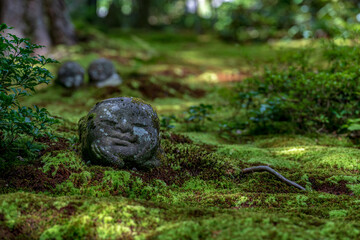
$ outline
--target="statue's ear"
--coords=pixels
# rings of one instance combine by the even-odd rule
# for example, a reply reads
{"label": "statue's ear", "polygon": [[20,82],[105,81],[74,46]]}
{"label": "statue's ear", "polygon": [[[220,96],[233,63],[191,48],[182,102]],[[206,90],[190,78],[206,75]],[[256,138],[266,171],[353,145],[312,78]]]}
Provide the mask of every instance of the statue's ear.
{"label": "statue's ear", "polygon": [[81,117],[78,123],[78,131],[80,142],[81,140],[82,139],[84,130],[87,131],[84,129],[86,124],[85,121],[86,117],[84,116],[85,117]]}
{"label": "statue's ear", "polygon": [[142,168],[145,169],[149,169],[153,168],[158,167],[163,163],[164,159],[166,159],[166,157],[162,148],[160,147],[159,147],[156,154],[150,159],[142,164]]}

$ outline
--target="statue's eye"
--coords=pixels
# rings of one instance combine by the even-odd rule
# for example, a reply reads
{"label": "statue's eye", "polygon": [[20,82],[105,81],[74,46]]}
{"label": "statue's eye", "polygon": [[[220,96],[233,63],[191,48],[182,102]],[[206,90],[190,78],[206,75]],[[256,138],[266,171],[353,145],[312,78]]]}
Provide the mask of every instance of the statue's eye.
{"label": "statue's eye", "polygon": [[139,127],[143,128],[147,126],[146,124],[142,123],[134,123],[133,125],[137,127]]}
{"label": "statue's eye", "polygon": [[104,122],[102,123],[109,125],[116,125],[116,122],[112,120],[105,119],[101,121]]}

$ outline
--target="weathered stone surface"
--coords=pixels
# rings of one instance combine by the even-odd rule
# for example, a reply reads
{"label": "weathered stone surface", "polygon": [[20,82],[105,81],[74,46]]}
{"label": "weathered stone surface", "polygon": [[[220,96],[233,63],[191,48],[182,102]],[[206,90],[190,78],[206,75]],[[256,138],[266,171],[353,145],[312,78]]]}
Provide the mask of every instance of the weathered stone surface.
{"label": "weathered stone surface", "polygon": [[58,73],[57,82],[63,86],[67,88],[76,88],[80,86],[84,83],[84,77],[85,71],[83,67],[77,63],[72,61],[67,61],[69,62],[66,62],[59,68]]}
{"label": "weathered stone surface", "polygon": [[116,73],[115,68],[111,61],[108,60],[103,58],[101,58],[92,62],[89,67],[88,70],[90,84],[92,84],[98,87],[112,86],[116,86],[122,84],[122,80],[120,76]]}
{"label": "weathered stone surface", "polygon": [[96,104],[88,114],[79,121],[79,135],[83,157],[85,161],[89,161],[93,164],[99,165],[129,168],[146,169],[160,165],[160,159],[161,155],[160,151],[159,124],[159,120],[157,115],[150,105],[139,99],[124,97],[114,98],[105,100]]}

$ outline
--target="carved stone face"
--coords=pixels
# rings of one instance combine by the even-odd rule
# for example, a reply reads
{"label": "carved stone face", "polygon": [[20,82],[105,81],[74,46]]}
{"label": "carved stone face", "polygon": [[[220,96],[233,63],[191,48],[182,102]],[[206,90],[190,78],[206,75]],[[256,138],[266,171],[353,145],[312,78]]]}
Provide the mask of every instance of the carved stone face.
{"label": "carved stone face", "polygon": [[121,85],[122,81],[121,77],[116,73],[115,68],[113,64],[110,60],[102,58],[101,58],[92,62],[88,68],[89,82],[91,82],[89,83],[98,87],[113,86]]}
{"label": "carved stone face", "polygon": [[119,167],[126,167],[147,168],[159,165],[159,161],[156,157],[159,146],[159,127],[157,114],[150,105],[128,98],[115,98],[106,100],[99,103],[91,110],[87,116],[81,120],[79,128],[83,154],[84,158],[95,164],[106,165],[115,165]]}
{"label": "carved stone face", "polygon": [[76,88],[82,85],[84,81],[84,77],[85,71],[79,64],[75,62],[69,61],[70,62],[66,62],[59,68],[57,82],[67,88]]}

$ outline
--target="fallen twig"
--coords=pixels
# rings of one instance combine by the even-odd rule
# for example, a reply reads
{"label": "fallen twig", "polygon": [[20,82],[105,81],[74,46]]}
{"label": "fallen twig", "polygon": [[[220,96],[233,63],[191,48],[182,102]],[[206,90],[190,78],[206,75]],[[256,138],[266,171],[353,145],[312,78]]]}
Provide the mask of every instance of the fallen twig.
{"label": "fallen twig", "polygon": [[242,169],[242,173],[245,174],[256,172],[262,172],[266,171],[274,175],[282,181],[291,186],[293,186],[304,191],[306,191],[306,189],[298,184],[294,182],[289,180],[273,169],[268,166],[257,166],[253,167]]}

